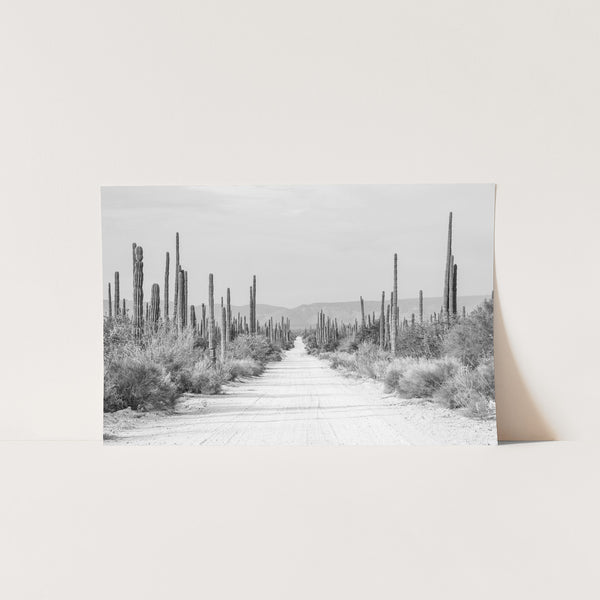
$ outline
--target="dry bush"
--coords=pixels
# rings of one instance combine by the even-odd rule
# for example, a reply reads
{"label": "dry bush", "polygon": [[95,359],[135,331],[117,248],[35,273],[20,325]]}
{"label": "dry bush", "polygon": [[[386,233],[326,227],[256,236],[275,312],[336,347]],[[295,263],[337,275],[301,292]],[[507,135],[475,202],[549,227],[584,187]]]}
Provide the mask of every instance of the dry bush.
{"label": "dry bush", "polygon": [[194,363],[191,367],[181,370],[177,375],[178,388],[182,391],[200,394],[216,394],[220,392],[223,384],[230,380],[231,376],[228,367],[219,363],[214,366],[208,358],[204,358]]}
{"label": "dry bush", "polygon": [[225,364],[218,362],[215,366],[210,362],[204,341],[190,329],[179,334],[171,324],[162,324],[154,331],[146,331],[140,344],[133,339],[131,323],[123,319],[105,320],[104,335],[104,410],[108,412],[130,407],[136,410],[160,409],[172,406],[177,396],[185,392],[208,394],[218,394],[223,384],[237,378],[254,376],[261,373],[266,362],[281,359],[281,347],[270,342],[262,336],[241,336],[229,345]]}
{"label": "dry bush", "polygon": [[271,342],[265,337],[261,335],[254,336],[248,335],[240,335],[227,345],[227,357],[234,359],[252,359],[264,365],[270,361],[281,360],[282,354],[282,347]]}
{"label": "dry bush", "polygon": [[401,358],[395,360],[389,365],[384,378],[387,391],[394,391],[406,398],[431,398],[447,379],[453,377],[460,367],[459,362],[454,359],[446,358],[428,360],[422,359]]}
{"label": "dry bush", "polygon": [[123,354],[119,359],[111,361],[105,368],[104,411],[112,411],[130,407],[136,410],[163,409],[171,406],[178,395],[178,391],[169,374],[162,365],[151,360],[143,352]]}
{"label": "dry bush", "polygon": [[348,336],[340,340],[338,344],[338,350],[342,352],[354,352],[358,350],[358,343],[352,336]]}
{"label": "dry bush", "polygon": [[407,358],[396,358],[389,363],[383,378],[385,391],[389,393],[396,391],[399,384],[400,379],[406,371],[410,365],[414,364],[415,359]]}
{"label": "dry bush", "polygon": [[477,307],[465,318],[461,319],[450,328],[444,340],[443,350],[446,355],[455,357],[467,366],[474,368],[481,362],[493,356],[493,301],[486,300]]}
{"label": "dry bush", "polygon": [[228,359],[227,364],[231,380],[238,380],[236,379],[251,377],[259,375],[263,372],[264,366],[256,360],[250,359]]}
{"label": "dry bush", "polygon": [[356,353],[357,372],[362,376],[374,379],[383,379],[390,362],[390,356],[387,351],[381,350],[379,346],[371,343],[366,342],[360,344]]}
{"label": "dry bush", "polygon": [[495,415],[495,388],[493,359],[486,359],[479,364],[477,368],[473,369],[463,366],[439,388],[435,396],[437,401],[450,408],[462,408],[467,415],[485,418]]}
{"label": "dry bush", "polygon": [[356,372],[357,370],[356,353],[343,352],[339,351],[338,352],[334,352],[323,354],[322,357],[328,359],[332,368],[337,369],[344,369],[349,371]]}
{"label": "dry bush", "polygon": [[377,379],[382,379],[389,363],[389,353],[381,350],[378,346],[368,342],[363,342],[358,347],[357,352],[339,351],[327,353],[322,353],[320,357],[328,359],[332,368],[345,370],[368,378]]}

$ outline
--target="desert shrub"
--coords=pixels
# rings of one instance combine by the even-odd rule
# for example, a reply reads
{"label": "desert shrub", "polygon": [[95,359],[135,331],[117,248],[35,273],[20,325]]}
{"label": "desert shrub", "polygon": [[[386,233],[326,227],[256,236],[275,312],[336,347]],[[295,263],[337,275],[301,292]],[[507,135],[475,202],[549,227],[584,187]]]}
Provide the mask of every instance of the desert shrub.
{"label": "desert shrub", "polygon": [[314,331],[310,330],[306,330],[302,335],[302,340],[308,353],[310,354],[314,354],[318,347],[316,339],[316,335]]}
{"label": "desert shrub", "polygon": [[182,391],[190,392],[200,394],[216,394],[220,392],[223,384],[230,380],[231,376],[228,366],[220,363],[213,365],[209,359],[205,358],[196,362],[193,366],[178,373],[179,386]]}
{"label": "desert shrub", "polygon": [[439,323],[417,323],[401,330],[400,329],[397,340],[397,352],[399,356],[411,357],[436,358],[441,356],[444,337],[444,329]]}
{"label": "desert shrub", "polygon": [[133,333],[130,321],[118,318],[111,319],[104,319],[103,324],[103,344],[105,358],[115,351],[133,343]]}
{"label": "desert shrub", "polygon": [[[201,347],[196,344],[196,339],[192,331],[187,331],[178,335],[175,330],[165,330],[148,339],[143,347],[145,353],[155,361],[161,364],[175,381],[179,379],[179,373],[187,370],[191,370],[194,364],[203,357],[204,353]],[[180,391],[188,391],[186,390],[180,388]]]}
{"label": "desert shrub", "polygon": [[396,358],[389,362],[383,377],[384,388],[387,393],[397,391],[400,379],[406,371],[409,365],[413,364],[415,361],[409,358]]}
{"label": "desert shrub", "polygon": [[257,336],[243,335],[234,339],[227,348],[227,357],[234,359],[245,359],[250,358],[264,365],[270,361],[277,360],[281,360],[281,347],[272,343],[265,336]]}
{"label": "desert shrub", "polygon": [[353,336],[349,336],[344,338],[338,342],[338,350],[344,352],[354,352],[358,350],[358,342]]}
{"label": "desert shrub", "polygon": [[382,379],[389,364],[389,353],[380,349],[378,345],[367,342],[360,344],[355,354],[356,358],[357,371],[362,376],[374,379]]}
{"label": "desert shrub", "polygon": [[332,368],[337,369],[345,369],[351,371],[357,371],[356,354],[352,354],[347,352],[342,352],[338,351],[325,356],[324,358],[328,359]]}
{"label": "desert shrub", "polygon": [[336,350],[339,346],[339,341],[335,339],[331,339],[322,345],[322,348],[326,351],[327,351],[331,352]]}
{"label": "desert shrub", "polygon": [[313,355],[322,353],[323,352],[332,352],[338,349],[339,345],[339,340],[331,340],[324,344],[319,345],[317,342],[316,333],[313,331],[309,331],[302,334],[302,338],[308,353]]}
{"label": "desert shrub", "polygon": [[455,359],[447,358],[429,360],[425,359],[400,358],[391,362],[386,371],[384,378],[387,391],[395,391],[405,398],[430,398],[442,386],[445,381],[453,376],[460,369],[460,364]]}
{"label": "desert shrub", "polygon": [[260,363],[252,359],[230,359],[227,364],[229,370],[230,378],[234,380],[247,377],[257,376],[263,372],[264,368]]}
{"label": "desert shrub", "polygon": [[362,343],[366,343],[370,344],[375,345],[379,343],[379,338],[380,328],[378,322],[370,326],[360,327],[356,335],[356,342],[359,346]]}
{"label": "desert shrub", "polygon": [[204,341],[191,330],[180,333],[167,324],[162,324],[154,331],[146,331],[139,343],[133,339],[131,323],[124,319],[106,319],[104,327],[104,409],[108,412],[130,407],[135,410],[158,409],[170,407],[178,395],[187,392],[210,394],[220,393],[223,383],[236,378],[259,375],[267,361],[281,359],[281,346],[271,343],[262,336],[241,336],[230,345],[226,362],[212,365],[207,355]]}
{"label": "desert shrub", "polygon": [[368,378],[377,379],[382,378],[389,363],[389,354],[381,349],[377,346],[368,342],[364,342],[359,345],[356,352],[339,351],[323,354],[320,356],[329,360],[330,364],[333,368],[346,370]]}
{"label": "desert shrub", "polygon": [[177,388],[162,365],[151,360],[143,352],[133,354],[125,354],[108,364],[105,369],[104,406],[106,411],[112,411],[128,407],[138,410],[157,409],[166,408],[172,405],[178,394]]}
{"label": "desert shrub", "polygon": [[443,350],[446,355],[454,357],[461,361],[465,366],[475,367],[484,360],[493,356],[493,301],[486,300],[477,307],[466,317],[461,319],[451,327],[445,337],[443,344]]}
{"label": "desert shrub", "polygon": [[485,359],[474,369],[463,366],[439,388],[435,396],[438,401],[450,408],[463,408],[466,414],[483,418],[492,416],[495,412],[494,365],[492,359]]}

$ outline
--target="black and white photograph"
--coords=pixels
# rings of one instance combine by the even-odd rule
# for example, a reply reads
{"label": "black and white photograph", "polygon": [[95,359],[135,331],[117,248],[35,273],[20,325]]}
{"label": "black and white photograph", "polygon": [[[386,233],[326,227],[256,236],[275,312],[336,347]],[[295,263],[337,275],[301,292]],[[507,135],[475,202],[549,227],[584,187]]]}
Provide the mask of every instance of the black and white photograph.
{"label": "black and white photograph", "polygon": [[294,185],[156,187],[106,187],[102,189],[104,309],[104,440],[106,444],[163,445],[488,445],[496,443],[493,338],[493,235],[495,186],[491,185]]}

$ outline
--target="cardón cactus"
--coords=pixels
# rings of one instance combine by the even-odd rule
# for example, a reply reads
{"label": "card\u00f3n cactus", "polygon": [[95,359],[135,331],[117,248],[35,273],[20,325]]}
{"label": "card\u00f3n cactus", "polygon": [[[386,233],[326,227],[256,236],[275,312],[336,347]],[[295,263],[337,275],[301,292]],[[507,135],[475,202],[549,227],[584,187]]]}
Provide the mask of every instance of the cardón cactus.
{"label": "card\u00f3n cactus", "polygon": [[164,318],[167,323],[169,319],[169,272],[170,256],[169,252],[166,252],[165,266],[164,289]]}
{"label": "card\u00f3n cactus", "polygon": [[120,289],[119,272],[117,271],[114,275],[114,309],[115,317],[118,317],[120,314]]}
{"label": "card\u00f3n cactus", "polygon": [[133,296],[133,326],[134,336],[136,340],[140,341],[143,333],[143,312],[144,308],[143,299],[143,248],[134,244],[134,252],[135,256],[134,269]]}
{"label": "card\u00f3n cactus", "polygon": [[176,252],[175,273],[174,296],[174,320],[177,321],[178,319],[179,287],[180,256],[179,247],[179,234],[177,231],[176,236]]}
{"label": "card\u00f3n cactus", "polygon": [[392,354],[396,355],[396,344],[398,325],[398,311],[397,296],[398,292],[397,273],[397,253],[394,254],[393,277],[393,287],[391,316],[392,320],[390,332],[390,349]]}
{"label": "card\u00f3n cactus", "polygon": [[444,281],[443,297],[442,306],[445,313],[449,318],[450,308],[451,273],[452,249],[452,220],[453,216],[451,211],[449,214],[448,227],[447,250],[446,265]]}
{"label": "card\u00f3n cactus", "polygon": [[214,286],[213,275],[211,272],[209,275],[209,317],[208,330],[209,352],[209,356],[212,363],[214,366],[216,363],[215,329],[215,318],[214,295]]}
{"label": "card\u00f3n cactus", "polygon": [[153,283],[151,290],[150,315],[150,321],[155,329],[160,319],[160,291],[159,284]]}

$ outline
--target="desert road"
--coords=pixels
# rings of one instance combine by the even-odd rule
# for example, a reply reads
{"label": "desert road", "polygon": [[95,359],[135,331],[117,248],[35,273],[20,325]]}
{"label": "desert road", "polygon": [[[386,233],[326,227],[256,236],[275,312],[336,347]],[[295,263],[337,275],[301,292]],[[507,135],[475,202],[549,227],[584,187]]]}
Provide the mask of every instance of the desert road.
{"label": "desert road", "polygon": [[308,354],[301,339],[297,337],[294,347],[286,352],[282,361],[269,364],[261,376],[225,386],[223,394],[210,396],[186,394],[178,402],[173,413],[142,413],[138,415],[129,410],[105,415],[105,444],[162,445],[306,445],[310,446],[353,445],[495,444],[496,433],[494,424],[476,421],[429,402],[404,400],[384,392],[381,384],[345,376],[329,367],[328,363]]}

